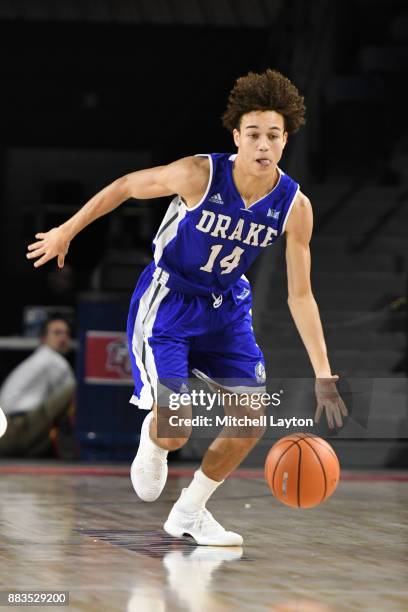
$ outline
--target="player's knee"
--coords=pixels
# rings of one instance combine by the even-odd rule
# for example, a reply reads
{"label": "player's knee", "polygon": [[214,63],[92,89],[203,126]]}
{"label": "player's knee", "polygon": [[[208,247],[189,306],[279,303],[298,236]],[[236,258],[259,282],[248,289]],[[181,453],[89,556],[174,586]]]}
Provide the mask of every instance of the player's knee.
{"label": "player's knee", "polygon": [[157,433],[158,437],[165,439],[165,443],[168,450],[177,450],[185,445],[192,433],[191,416],[191,405],[183,406],[176,411],[166,407],[159,408],[157,412]]}
{"label": "player's knee", "polygon": [[179,431],[169,431],[169,427],[164,427],[161,432],[159,430],[157,437],[158,445],[168,451],[175,451],[183,447],[188,441],[191,434],[191,430],[184,427],[179,429]]}
{"label": "player's knee", "polygon": [[235,406],[230,413],[231,419],[227,426],[224,430],[227,436],[235,438],[242,447],[252,447],[265,434],[266,428],[266,419],[262,411],[256,412],[249,407],[245,408],[241,406]]}
{"label": "player's knee", "polygon": [[179,437],[169,438],[166,439],[166,445],[169,451],[173,451],[177,450],[181,448],[188,442],[190,435],[189,433],[188,435],[184,435]]}
{"label": "player's knee", "polygon": [[256,445],[263,436],[265,432],[265,429],[257,428],[256,427],[256,431],[251,431],[247,433],[247,437],[242,439],[244,440],[243,445],[251,448],[251,447]]}
{"label": "player's knee", "polygon": [[254,426],[251,432],[252,436],[251,437],[255,438],[256,441],[260,440],[262,438],[266,431],[266,425],[261,425],[259,426]]}
{"label": "player's knee", "polygon": [[172,428],[172,433],[171,438],[175,440],[175,446],[174,450],[178,449],[184,446],[188,441],[192,433],[191,418],[185,418],[184,422],[182,422],[178,425]]}
{"label": "player's knee", "polygon": [[243,449],[252,447],[256,445],[258,441],[262,438],[266,430],[266,426],[262,425],[257,425],[249,425],[240,429],[238,438],[236,438],[238,446],[242,447]]}

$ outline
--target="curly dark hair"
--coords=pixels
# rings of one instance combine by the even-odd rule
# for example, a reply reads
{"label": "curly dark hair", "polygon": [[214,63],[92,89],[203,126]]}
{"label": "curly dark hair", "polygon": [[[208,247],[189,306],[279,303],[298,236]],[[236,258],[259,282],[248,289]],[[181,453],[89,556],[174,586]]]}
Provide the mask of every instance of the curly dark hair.
{"label": "curly dark hair", "polygon": [[284,116],[285,124],[285,130],[290,134],[297,132],[305,122],[305,112],[304,97],[300,95],[294,84],[286,77],[276,70],[268,69],[262,73],[250,72],[246,75],[237,79],[234,86],[229,95],[227,108],[222,117],[223,124],[231,133],[235,128],[239,129],[242,115],[254,111],[272,110]]}

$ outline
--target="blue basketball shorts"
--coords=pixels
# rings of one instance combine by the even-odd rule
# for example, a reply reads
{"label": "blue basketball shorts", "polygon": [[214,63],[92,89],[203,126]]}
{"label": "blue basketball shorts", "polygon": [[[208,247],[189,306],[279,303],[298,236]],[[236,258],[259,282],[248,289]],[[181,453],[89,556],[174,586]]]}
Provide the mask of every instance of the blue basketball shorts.
{"label": "blue basketball shorts", "polygon": [[[161,271],[152,261],[141,274],[131,300],[127,325],[129,351],[135,387],[130,402],[148,411],[157,400],[157,386],[159,381],[165,380],[180,381],[180,386],[187,380],[190,372],[209,383],[214,382],[227,389],[238,393],[243,391],[260,393],[265,391],[265,361],[254,335],[251,310],[252,303],[251,288],[248,280],[244,276],[232,287],[221,295],[188,295],[167,287],[160,281]],[[227,381],[232,381],[227,387]]]}

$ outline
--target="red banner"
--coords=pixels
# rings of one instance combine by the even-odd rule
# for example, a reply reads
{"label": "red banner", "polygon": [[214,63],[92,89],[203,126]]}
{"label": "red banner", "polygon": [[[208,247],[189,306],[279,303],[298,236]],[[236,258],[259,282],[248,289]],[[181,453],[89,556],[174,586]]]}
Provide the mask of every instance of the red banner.
{"label": "red banner", "polygon": [[131,365],[128,352],[127,338],[125,333],[104,331],[88,331],[86,336],[85,353],[85,382],[92,384],[120,384],[129,385],[133,384]]}

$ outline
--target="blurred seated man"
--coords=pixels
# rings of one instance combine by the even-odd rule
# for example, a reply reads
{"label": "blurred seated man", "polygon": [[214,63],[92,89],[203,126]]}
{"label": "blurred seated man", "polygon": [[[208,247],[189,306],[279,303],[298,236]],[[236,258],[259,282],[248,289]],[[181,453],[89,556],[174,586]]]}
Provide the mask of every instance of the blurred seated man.
{"label": "blurred seated man", "polygon": [[53,448],[50,434],[55,426],[68,411],[72,405],[76,383],[72,369],[64,355],[70,350],[71,342],[70,328],[64,319],[55,316],[46,321],[41,331],[41,344],[35,351],[12,371],[4,382],[0,390],[0,406],[7,419],[7,428],[0,440],[0,456],[27,457],[49,456]]}

